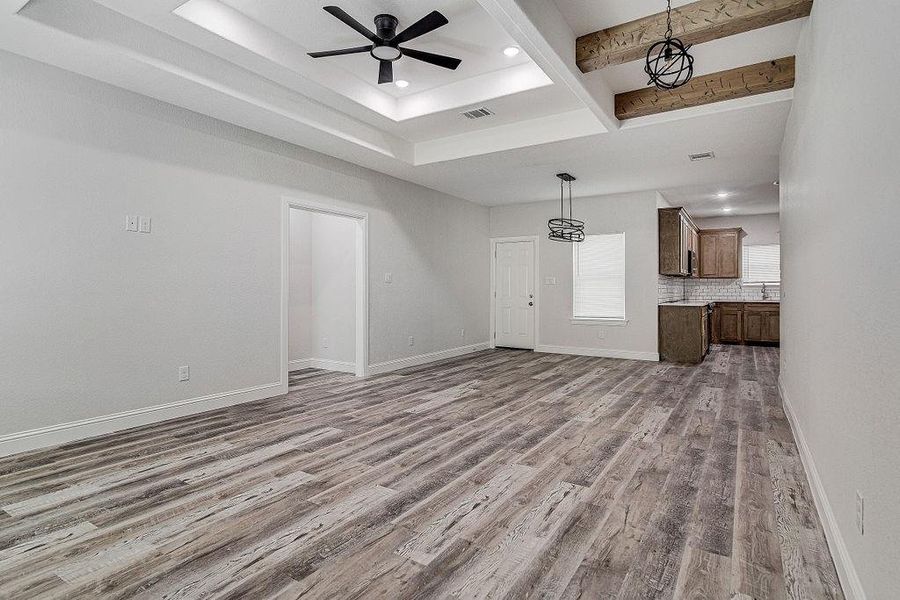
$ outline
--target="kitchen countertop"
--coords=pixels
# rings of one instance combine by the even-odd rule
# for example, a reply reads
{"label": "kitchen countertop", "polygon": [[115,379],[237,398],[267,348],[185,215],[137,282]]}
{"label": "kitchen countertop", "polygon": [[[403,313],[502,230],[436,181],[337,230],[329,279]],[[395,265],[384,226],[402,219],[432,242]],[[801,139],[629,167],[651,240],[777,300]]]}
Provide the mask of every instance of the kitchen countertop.
{"label": "kitchen countertop", "polygon": [[659,306],[700,307],[715,303],[721,303],[762,304],[779,304],[781,300],[715,300],[711,301],[680,301],[660,302]]}

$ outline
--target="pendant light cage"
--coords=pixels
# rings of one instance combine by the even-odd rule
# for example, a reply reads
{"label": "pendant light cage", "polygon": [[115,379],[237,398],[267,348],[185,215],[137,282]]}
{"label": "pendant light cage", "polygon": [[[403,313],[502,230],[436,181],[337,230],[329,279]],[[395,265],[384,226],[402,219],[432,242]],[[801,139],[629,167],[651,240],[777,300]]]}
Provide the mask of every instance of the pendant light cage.
{"label": "pendant light cage", "polygon": [[689,53],[690,44],[686,45],[679,39],[673,37],[673,33],[671,17],[671,0],[667,0],[667,30],[664,39],[653,44],[648,51],[646,59],[645,71],[649,78],[648,85],[655,85],[658,89],[671,90],[683,86],[693,77],[693,66],[694,58]]}
{"label": "pendant light cage", "polygon": [[[550,231],[548,237],[550,240],[563,242],[575,243],[584,241],[585,237],[584,230],[585,222],[573,218],[572,201],[572,183],[577,178],[567,173],[561,173],[556,175],[560,180],[560,218],[553,218],[548,220],[548,227]],[[568,216],[566,216],[565,207],[565,189],[568,185]]]}

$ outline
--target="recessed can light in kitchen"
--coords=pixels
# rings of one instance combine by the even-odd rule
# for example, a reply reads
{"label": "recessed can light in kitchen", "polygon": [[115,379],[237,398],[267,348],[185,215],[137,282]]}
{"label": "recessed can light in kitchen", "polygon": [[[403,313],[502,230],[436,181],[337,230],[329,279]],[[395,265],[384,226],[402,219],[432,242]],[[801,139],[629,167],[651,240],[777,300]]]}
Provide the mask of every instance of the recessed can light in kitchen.
{"label": "recessed can light in kitchen", "polygon": [[722,199],[728,198],[730,194],[729,193],[724,191],[721,191],[716,194],[717,198]]}
{"label": "recessed can light in kitchen", "polygon": [[400,79],[400,80],[395,81],[395,85],[399,88],[405,88],[409,86],[409,82],[405,80]]}
{"label": "recessed can light in kitchen", "polygon": [[520,48],[513,46],[511,46],[504,49],[503,52],[507,57],[513,57],[517,56],[520,52]]}
{"label": "recessed can light in kitchen", "polygon": [[732,208],[730,207],[723,207],[722,210],[723,212],[728,213],[732,211]]}

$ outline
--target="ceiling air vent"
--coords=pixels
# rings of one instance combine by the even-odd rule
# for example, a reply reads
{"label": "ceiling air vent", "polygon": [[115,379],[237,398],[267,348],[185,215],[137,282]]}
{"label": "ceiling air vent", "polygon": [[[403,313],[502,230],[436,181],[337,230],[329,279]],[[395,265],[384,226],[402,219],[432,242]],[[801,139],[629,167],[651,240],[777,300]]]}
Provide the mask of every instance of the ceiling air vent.
{"label": "ceiling air vent", "polygon": [[692,162],[697,161],[713,159],[715,158],[714,152],[710,151],[706,152],[694,154],[689,154],[689,157]]}
{"label": "ceiling air vent", "polygon": [[480,107],[475,109],[469,110],[461,113],[461,115],[469,119],[477,119],[494,115],[495,113],[485,107]]}

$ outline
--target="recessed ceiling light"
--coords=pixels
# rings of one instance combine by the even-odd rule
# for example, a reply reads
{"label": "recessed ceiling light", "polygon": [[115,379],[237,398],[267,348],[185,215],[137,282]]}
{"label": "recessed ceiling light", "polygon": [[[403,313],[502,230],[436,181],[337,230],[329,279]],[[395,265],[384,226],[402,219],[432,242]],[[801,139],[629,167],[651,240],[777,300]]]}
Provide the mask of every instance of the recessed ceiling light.
{"label": "recessed ceiling light", "polygon": [[721,191],[716,194],[717,198],[723,199],[728,197],[730,195],[729,193],[724,191]]}
{"label": "recessed ceiling light", "polygon": [[405,80],[400,79],[400,80],[395,81],[395,85],[400,88],[405,88],[409,86],[409,82]]}
{"label": "recessed ceiling light", "polygon": [[518,55],[520,51],[519,47],[511,46],[504,49],[503,52],[507,57],[514,57]]}
{"label": "recessed ceiling light", "polygon": [[723,207],[722,210],[723,212],[727,213],[732,211],[732,208],[730,207]]}

